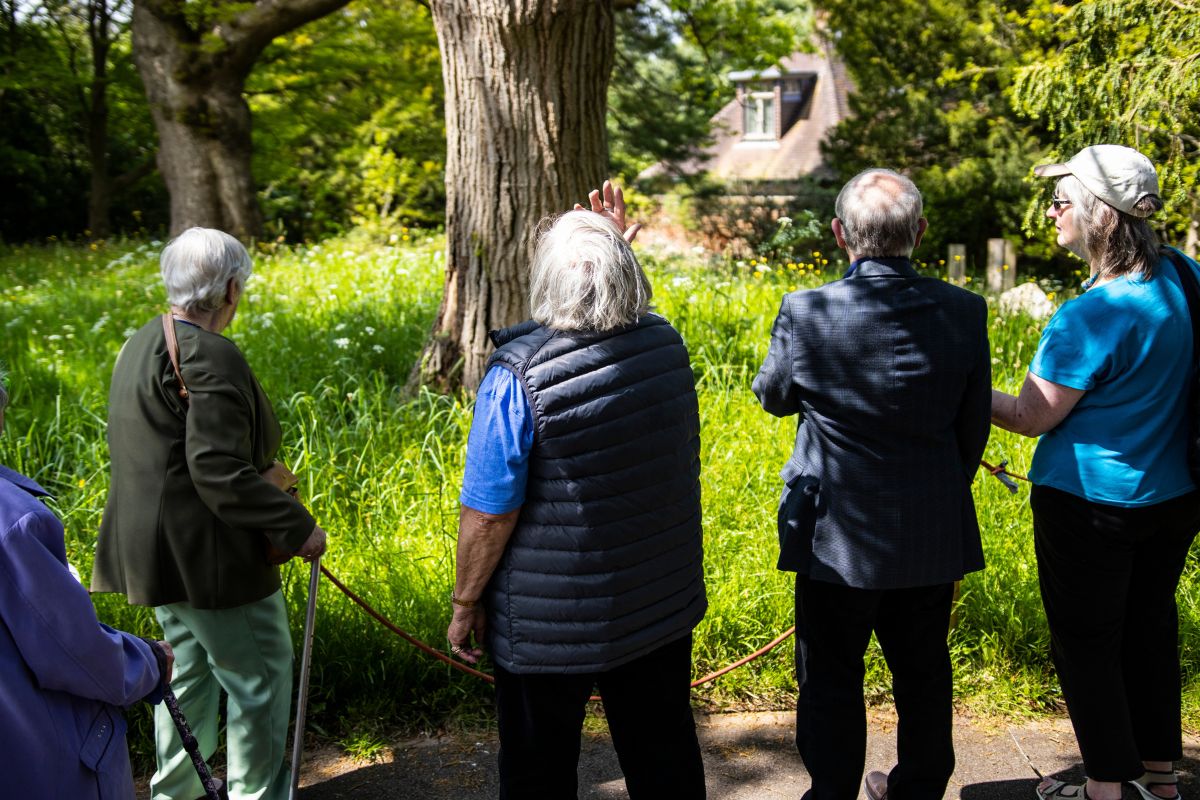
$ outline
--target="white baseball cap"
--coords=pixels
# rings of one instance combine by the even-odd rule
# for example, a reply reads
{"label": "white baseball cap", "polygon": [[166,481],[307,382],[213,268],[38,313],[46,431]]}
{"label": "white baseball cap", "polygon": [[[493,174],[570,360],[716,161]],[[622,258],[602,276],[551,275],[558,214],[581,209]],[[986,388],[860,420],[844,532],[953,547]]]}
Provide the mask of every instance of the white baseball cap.
{"label": "white baseball cap", "polygon": [[1132,148],[1111,144],[1087,146],[1065,163],[1036,166],[1033,173],[1039,177],[1074,176],[1094,195],[1121,211],[1137,217],[1146,217],[1149,213],[1136,210],[1135,205],[1147,195],[1159,195],[1156,170],[1148,158]]}

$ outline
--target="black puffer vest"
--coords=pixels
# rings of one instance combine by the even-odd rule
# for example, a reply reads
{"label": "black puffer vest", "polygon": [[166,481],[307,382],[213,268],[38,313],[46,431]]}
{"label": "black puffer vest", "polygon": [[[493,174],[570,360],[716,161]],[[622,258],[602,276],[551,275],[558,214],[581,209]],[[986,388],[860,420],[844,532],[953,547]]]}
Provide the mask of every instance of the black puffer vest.
{"label": "black puffer vest", "polygon": [[496,663],[514,674],[602,672],[634,659],[689,633],[706,611],[702,561],[698,403],[687,351],[678,333],[665,319],[650,313],[636,325],[599,334],[555,331],[531,322],[491,334],[498,349],[487,366],[503,365],[520,377],[533,410],[535,433],[525,500],[514,533],[486,591],[489,649]]}

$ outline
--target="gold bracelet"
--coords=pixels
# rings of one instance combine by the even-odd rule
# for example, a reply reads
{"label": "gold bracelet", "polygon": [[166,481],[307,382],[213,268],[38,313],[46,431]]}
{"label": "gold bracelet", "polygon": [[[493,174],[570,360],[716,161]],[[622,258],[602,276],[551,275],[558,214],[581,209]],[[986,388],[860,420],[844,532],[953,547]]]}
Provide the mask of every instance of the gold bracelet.
{"label": "gold bracelet", "polygon": [[472,608],[476,606],[479,601],[477,600],[463,600],[456,597],[452,591],[451,598],[452,604],[465,608]]}

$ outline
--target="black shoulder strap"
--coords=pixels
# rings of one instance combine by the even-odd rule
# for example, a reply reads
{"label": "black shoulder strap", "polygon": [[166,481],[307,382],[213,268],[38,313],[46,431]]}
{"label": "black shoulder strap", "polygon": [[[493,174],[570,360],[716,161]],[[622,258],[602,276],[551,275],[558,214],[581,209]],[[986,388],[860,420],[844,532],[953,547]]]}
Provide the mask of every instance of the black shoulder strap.
{"label": "black shoulder strap", "polygon": [[1193,360],[1200,359],[1200,286],[1194,273],[1184,257],[1176,249],[1169,247],[1163,247],[1162,252],[1172,263],[1176,270],[1187,301],[1192,323],[1193,337]]}

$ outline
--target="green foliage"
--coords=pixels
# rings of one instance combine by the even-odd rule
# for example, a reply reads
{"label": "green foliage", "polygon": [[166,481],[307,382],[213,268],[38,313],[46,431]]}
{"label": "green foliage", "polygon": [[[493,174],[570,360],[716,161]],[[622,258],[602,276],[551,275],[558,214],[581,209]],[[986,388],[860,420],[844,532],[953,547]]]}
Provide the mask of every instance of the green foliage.
{"label": "green foliage", "polygon": [[[744,261],[756,255],[767,260],[798,261],[806,259],[809,249],[832,252],[837,249],[829,224],[833,216],[836,189],[814,181],[799,181],[795,188],[796,194],[785,197],[745,193],[762,188],[731,185],[701,177],[693,186],[678,185],[661,198],[663,215],[678,221],[687,229],[698,235],[704,247],[727,261],[740,259]],[[798,221],[798,227],[780,228],[783,219]]]}
{"label": "green foliage", "polygon": [[756,247],[756,253],[769,262],[795,262],[804,260],[813,249],[821,247],[825,238],[826,227],[811,210],[805,209],[795,218],[784,216],[779,219],[777,229],[771,236]]}
{"label": "green foliage", "polygon": [[1037,45],[1036,56],[1017,70],[1013,90],[1013,106],[1022,114],[1043,121],[1056,137],[1051,155],[1068,158],[1084,146],[1108,142],[1129,145],[1145,153],[1158,166],[1162,195],[1168,209],[1163,222],[1173,240],[1180,240],[1188,223],[1200,216],[1200,63],[1196,53],[1200,34],[1200,2],[1193,0],[1085,0],[1069,6],[1045,0],[1036,0],[1022,15],[1012,15],[1029,33],[1029,38]]}
{"label": "green foliage", "polygon": [[732,70],[766,68],[803,46],[809,28],[808,3],[803,0],[643,0],[618,13],[616,63],[610,84],[608,124],[612,172],[632,176],[658,161],[681,162],[696,154],[711,137],[710,118],[733,97],[733,88],[726,76]]}
{"label": "green foliage", "polygon": [[255,117],[255,171],[265,212],[274,233],[295,238],[316,238],[364,224],[380,230],[405,223],[438,225],[444,216],[445,144],[441,70],[436,38],[429,10],[414,0],[391,0],[372,4],[353,4],[273,43],[249,81],[247,90]]}
{"label": "green foliage", "polygon": [[[59,1],[20,4],[20,14],[0,13],[0,132],[0,183],[6,188],[0,199],[0,240],[17,241],[55,236],[77,236],[86,230],[90,174],[87,140],[93,53],[88,39],[86,3]],[[122,3],[108,3],[119,12],[111,33],[113,40],[108,56],[107,94],[109,109],[109,173],[121,182],[113,199],[112,217],[115,228],[130,232],[154,229],[165,220],[165,192],[158,180],[151,177],[155,146],[153,129],[140,80],[133,64],[126,19],[120,18]]]}
{"label": "green foliage", "polygon": [[[921,250],[926,258],[943,257],[948,242],[966,243],[969,263],[982,273],[987,238],[1010,235],[1020,230],[1031,192],[1030,169],[1039,159],[1047,137],[1043,128],[1013,119],[1006,97],[1015,69],[1024,61],[1026,32],[1001,5],[985,0],[906,0],[883,4],[862,0],[817,0],[817,5],[828,12],[828,25],[856,84],[850,99],[853,116],[841,123],[829,138],[826,156],[844,179],[867,167],[884,166],[907,173],[923,191],[930,227]],[[1038,241],[1027,244],[1023,256],[1045,262],[1056,257],[1047,233]],[[1065,258],[1055,268],[1067,270]]]}

